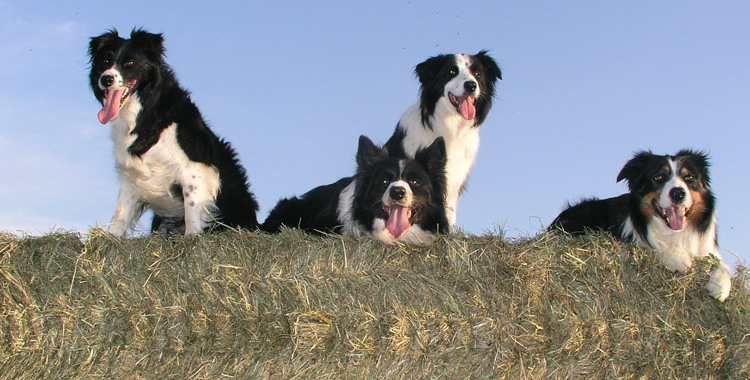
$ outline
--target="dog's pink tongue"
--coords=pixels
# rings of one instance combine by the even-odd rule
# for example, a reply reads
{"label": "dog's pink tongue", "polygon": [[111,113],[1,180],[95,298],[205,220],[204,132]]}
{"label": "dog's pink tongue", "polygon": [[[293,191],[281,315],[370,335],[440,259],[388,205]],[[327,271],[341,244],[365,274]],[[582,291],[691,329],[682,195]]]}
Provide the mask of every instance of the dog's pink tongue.
{"label": "dog's pink tongue", "polygon": [[392,205],[390,208],[389,218],[386,222],[385,227],[391,234],[394,238],[398,239],[410,226],[408,218],[409,208],[396,205]]}
{"label": "dog's pink tongue", "polygon": [[685,220],[685,214],[686,210],[685,207],[679,206],[674,206],[665,210],[667,219],[668,221],[668,225],[672,230],[679,231],[684,228]]}
{"label": "dog's pink tongue", "polygon": [[103,107],[98,113],[98,120],[103,124],[107,124],[112,120],[118,117],[120,108],[120,100],[122,95],[126,88],[115,91],[107,91],[107,96],[104,103]]}
{"label": "dog's pink tongue", "polygon": [[469,120],[473,120],[476,114],[476,110],[474,105],[475,99],[470,96],[463,96],[458,98],[458,111],[464,119]]}

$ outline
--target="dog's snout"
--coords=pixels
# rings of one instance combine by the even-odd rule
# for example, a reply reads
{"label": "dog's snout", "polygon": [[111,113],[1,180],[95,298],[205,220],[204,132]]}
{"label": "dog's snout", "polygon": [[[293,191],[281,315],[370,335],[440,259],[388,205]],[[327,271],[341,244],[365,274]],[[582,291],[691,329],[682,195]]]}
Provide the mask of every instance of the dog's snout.
{"label": "dog's snout", "polygon": [[404,198],[406,194],[406,189],[400,186],[396,186],[391,188],[389,193],[391,198],[395,200],[400,200]]}
{"label": "dog's snout", "polygon": [[473,81],[468,81],[464,82],[464,90],[467,92],[474,92],[477,88],[477,82]]}
{"label": "dog's snout", "polygon": [[675,203],[679,203],[683,202],[686,196],[686,192],[685,189],[677,187],[670,190],[669,195],[671,200]]}
{"label": "dog's snout", "polygon": [[114,82],[114,76],[112,75],[103,75],[102,77],[101,75],[100,81],[101,85],[106,88],[110,87]]}

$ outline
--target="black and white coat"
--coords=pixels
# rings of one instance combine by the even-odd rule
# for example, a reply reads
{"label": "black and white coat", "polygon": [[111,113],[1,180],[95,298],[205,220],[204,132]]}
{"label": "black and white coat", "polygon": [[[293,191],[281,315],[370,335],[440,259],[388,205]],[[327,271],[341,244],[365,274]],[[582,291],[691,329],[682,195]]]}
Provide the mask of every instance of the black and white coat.
{"label": "black and white coat", "polygon": [[120,237],[133,229],[146,209],[151,209],[155,213],[151,229],[165,233],[174,232],[189,234],[199,233],[209,228],[227,226],[251,229],[257,228],[256,214],[258,205],[248,186],[246,174],[231,146],[213,133],[190,98],[189,93],[181,88],[169,66],[164,61],[163,36],[134,29],[129,39],[122,39],[115,30],[92,38],[89,47],[91,61],[90,84],[96,98],[103,106],[98,116],[101,124],[110,124],[116,167],[121,182],[116,210],[108,227],[109,232]]}

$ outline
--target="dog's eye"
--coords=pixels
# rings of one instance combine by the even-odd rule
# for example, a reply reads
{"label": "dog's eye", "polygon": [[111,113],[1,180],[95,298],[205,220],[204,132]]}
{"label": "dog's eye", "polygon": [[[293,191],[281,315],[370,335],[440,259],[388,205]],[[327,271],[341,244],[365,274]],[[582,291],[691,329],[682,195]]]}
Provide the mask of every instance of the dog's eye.
{"label": "dog's eye", "polygon": [[684,176],[684,179],[687,181],[693,181],[695,178],[693,174],[688,174]]}
{"label": "dog's eye", "polygon": [[474,72],[474,75],[476,79],[481,79],[483,74],[480,72]]}
{"label": "dog's eye", "polygon": [[415,179],[411,180],[409,182],[410,185],[416,187],[421,185],[421,182],[419,180]]}
{"label": "dog's eye", "polygon": [[454,76],[458,74],[458,67],[455,66],[450,69],[449,73]]}
{"label": "dog's eye", "polygon": [[132,67],[134,65],[134,61],[133,60],[129,60],[124,62],[123,66],[127,68]]}
{"label": "dog's eye", "polygon": [[660,174],[655,176],[654,175],[653,180],[656,182],[662,182],[664,180],[664,176]]}

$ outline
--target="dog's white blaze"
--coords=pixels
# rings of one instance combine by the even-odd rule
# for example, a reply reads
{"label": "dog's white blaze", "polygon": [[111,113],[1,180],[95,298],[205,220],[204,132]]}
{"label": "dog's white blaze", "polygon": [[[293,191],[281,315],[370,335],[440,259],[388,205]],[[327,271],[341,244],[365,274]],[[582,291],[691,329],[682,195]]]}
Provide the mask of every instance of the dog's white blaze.
{"label": "dog's white blaze", "polygon": [[[215,200],[218,193],[220,184],[218,171],[214,167],[190,160],[179,146],[176,136],[176,124],[171,125],[163,131],[157,143],[139,157],[134,156],[127,151],[138,136],[131,134],[141,105],[135,93],[124,106],[118,117],[110,122],[116,165],[121,184],[117,208],[109,226],[109,231],[114,235],[123,236],[128,230],[132,230],[143,212],[145,203],[163,217],[178,218],[185,217],[185,234],[199,233],[218,218]],[[172,193],[172,186],[178,182],[183,188],[183,199],[175,198]]]}
{"label": "dog's white blaze", "polygon": [[[447,98],[449,92],[455,95],[455,96],[470,95],[475,98],[479,96],[481,90],[479,87],[479,82],[474,75],[470,68],[471,64],[472,64],[471,57],[463,54],[455,54],[455,61],[458,68],[458,74],[446,84],[443,96]],[[465,93],[464,83],[468,81],[473,81],[477,83],[476,90],[471,93]],[[455,114],[455,107],[451,106],[452,108]]]}
{"label": "dog's white blaze", "polygon": [[692,207],[693,201],[690,190],[685,181],[680,176],[680,167],[670,158],[668,160],[672,176],[663,186],[658,202],[659,207],[664,208],[672,207],[674,204],[669,194],[673,188],[680,188],[686,191],[685,199],[679,204],[688,208]]}
{"label": "dog's white blaze", "polygon": [[119,71],[113,68],[109,68],[111,69],[106,70],[101,74],[99,78],[100,78],[106,75],[109,75],[113,77],[113,84],[109,87],[104,87],[101,82],[101,79],[97,82],[100,89],[105,90],[110,89],[116,91],[120,89],[124,86],[123,79]]}

